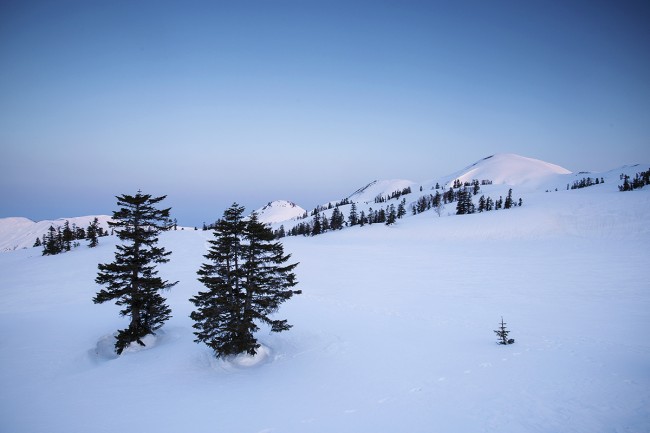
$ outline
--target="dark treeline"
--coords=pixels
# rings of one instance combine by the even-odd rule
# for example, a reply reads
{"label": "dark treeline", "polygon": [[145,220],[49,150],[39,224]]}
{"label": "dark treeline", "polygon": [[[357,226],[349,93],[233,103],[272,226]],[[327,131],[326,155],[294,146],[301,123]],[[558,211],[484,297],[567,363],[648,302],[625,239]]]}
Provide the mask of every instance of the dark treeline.
{"label": "dark treeline", "polygon": [[[406,199],[404,197],[399,204],[395,205],[394,203],[374,209],[370,207],[366,212],[357,210],[356,203],[352,202],[347,222],[337,205],[329,218],[321,213],[326,207],[317,207],[313,213],[311,221],[304,221],[287,230],[282,226],[275,231],[276,238],[287,236],[311,236],[356,225],[362,226],[376,224],[383,224],[390,225],[395,223],[406,215],[407,211]],[[480,192],[480,185],[489,185],[493,183],[488,180],[465,182],[456,179],[449,189],[440,191],[440,186],[436,185],[436,194],[428,194],[420,196],[415,202],[410,205],[410,211],[414,215],[434,209],[439,217],[446,204],[456,203],[456,214],[459,215],[503,209],[508,209],[522,205],[522,199],[513,200],[511,188],[506,198],[500,197],[496,200],[481,194],[477,206],[471,198]],[[401,191],[396,191],[386,196],[378,195],[374,202],[379,204],[391,199],[400,197],[411,192],[409,187]]]}
{"label": "dark treeline", "polygon": [[108,232],[101,227],[97,218],[88,224],[88,228],[78,227],[73,222],[72,226],[67,219],[62,226],[55,227],[51,224],[47,233],[42,236],[42,238],[37,238],[33,246],[36,247],[43,246],[43,255],[53,255],[68,251],[80,245],[80,240],[87,240],[89,248],[97,246],[99,237],[108,236]]}
{"label": "dark treeline", "polygon": [[646,185],[650,185],[650,168],[649,170],[637,173],[631,181],[629,175],[623,174],[620,175],[620,180],[624,180],[623,184],[618,186],[619,191],[630,191],[641,188]]}
{"label": "dark treeline", "polygon": [[375,204],[383,203],[390,200],[395,199],[399,199],[402,195],[406,195],[411,193],[412,191],[410,187],[406,187],[405,189],[399,190],[394,191],[388,195],[387,196],[383,196],[382,194],[377,195],[374,200]]}
{"label": "dark treeline", "polygon": [[601,176],[600,180],[599,178],[592,179],[591,177],[587,177],[580,180],[576,180],[572,185],[567,184],[567,190],[571,189],[571,190],[583,188],[604,183],[604,180]]}

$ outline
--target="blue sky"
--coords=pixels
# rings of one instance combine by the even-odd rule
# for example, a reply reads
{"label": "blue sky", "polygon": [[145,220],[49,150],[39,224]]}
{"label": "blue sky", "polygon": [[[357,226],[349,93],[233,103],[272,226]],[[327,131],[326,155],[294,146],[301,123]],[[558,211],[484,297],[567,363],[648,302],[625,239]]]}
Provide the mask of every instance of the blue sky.
{"label": "blue sky", "polygon": [[115,195],[138,191],[168,195],[167,202],[180,222],[191,226],[216,219],[233,200],[252,210],[274,199],[289,199],[306,208],[345,196],[374,179],[406,178],[416,181],[443,176],[496,152],[510,152],[558,164],[572,171],[601,171],[632,163],[650,163],[650,9],[646,2],[552,1],[400,2],[396,1],[36,1],[0,1],[0,217],[23,216],[37,220],[92,214],[110,214],[115,208]]}

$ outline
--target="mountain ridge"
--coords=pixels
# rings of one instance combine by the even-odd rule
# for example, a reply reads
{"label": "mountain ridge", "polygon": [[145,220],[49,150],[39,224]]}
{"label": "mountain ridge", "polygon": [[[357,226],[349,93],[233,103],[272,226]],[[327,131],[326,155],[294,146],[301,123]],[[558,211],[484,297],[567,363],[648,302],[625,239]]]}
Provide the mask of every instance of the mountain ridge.
{"label": "mountain ridge", "polygon": [[[356,203],[358,212],[379,206],[378,199],[388,198],[391,194],[409,189],[414,194],[408,195],[407,205],[414,204],[419,197],[432,193],[437,185],[443,190],[449,188],[454,181],[469,182],[473,180],[490,180],[492,184],[482,189],[496,197],[506,194],[510,187],[514,187],[516,194],[562,190],[570,183],[592,173],[583,171],[574,173],[558,165],[540,160],[509,153],[496,153],[481,159],[463,168],[448,175],[421,182],[416,182],[405,179],[395,179],[373,180],[346,197],[347,204]],[[50,226],[62,226],[67,219],[72,224],[85,228],[96,215],[51,220],[35,221],[22,217],[14,217],[0,218],[0,252],[31,247],[37,237],[41,238]],[[304,215],[310,213],[298,204],[288,200],[274,200],[255,210],[260,221],[271,225],[276,229],[284,224],[286,229],[299,223]],[[617,176],[622,172],[632,175],[644,167],[639,163],[626,165],[598,174],[608,178],[608,183],[618,182]],[[328,218],[338,201],[331,201],[318,207]],[[97,215],[103,227],[107,228],[106,222],[112,217],[105,215]]]}

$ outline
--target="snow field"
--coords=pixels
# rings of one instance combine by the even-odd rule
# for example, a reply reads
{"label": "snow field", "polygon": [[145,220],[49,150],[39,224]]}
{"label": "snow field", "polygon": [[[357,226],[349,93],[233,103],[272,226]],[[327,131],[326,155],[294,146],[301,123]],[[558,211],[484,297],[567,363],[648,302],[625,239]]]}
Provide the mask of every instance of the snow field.
{"label": "snow field", "polygon": [[[650,191],[615,193],[593,187],[578,191],[528,194],[523,208],[482,214],[438,218],[432,211],[403,220],[394,226],[356,227],[311,238],[284,238],[285,251],[301,264],[295,269],[303,292],[282,306],[278,315],[295,326],[289,331],[272,335],[264,328],[258,336],[265,349],[257,359],[216,360],[207,347],[193,342],[190,297],[203,288],[194,274],[204,259],[210,232],[181,231],[164,233],[160,241],[172,254],[170,263],[159,266],[161,277],[181,282],[166,294],[173,315],[148,347],[116,357],[111,351],[111,334],[128,323],[114,304],[93,305],[97,264],[112,261],[116,238],[102,238],[99,249],[80,248],[64,254],[42,258],[39,248],[0,254],[0,431],[21,432],[291,432],[646,432],[650,427],[650,308],[647,213],[650,208]],[[516,343],[510,346],[497,346],[494,332],[502,315]]]}

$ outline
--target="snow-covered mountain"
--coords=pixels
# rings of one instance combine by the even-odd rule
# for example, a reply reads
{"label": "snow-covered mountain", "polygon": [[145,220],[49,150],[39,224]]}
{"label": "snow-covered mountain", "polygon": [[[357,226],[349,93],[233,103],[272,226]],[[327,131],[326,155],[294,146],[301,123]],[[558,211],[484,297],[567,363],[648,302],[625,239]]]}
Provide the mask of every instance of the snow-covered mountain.
{"label": "snow-covered mountain", "polygon": [[92,215],[88,216],[66,218],[62,218],[55,220],[44,220],[36,222],[26,218],[18,217],[0,218],[0,252],[12,251],[18,249],[32,247],[36,239],[46,234],[50,226],[56,227],[63,226],[66,220],[71,226],[74,225],[86,229],[96,216],[101,227],[108,231],[108,222],[111,218],[106,215]]}
{"label": "snow-covered mountain", "polygon": [[[581,173],[572,173],[563,167],[547,162],[514,154],[503,153],[489,156],[449,175],[418,182],[403,179],[385,180],[375,180],[351,193],[347,198],[349,204],[339,207],[345,216],[349,214],[351,203],[355,203],[359,212],[378,208],[381,204],[376,203],[376,198],[381,197],[387,198],[396,192],[401,192],[409,188],[413,192],[404,196],[400,196],[400,200],[406,200],[407,207],[417,202],[420,197],[434,193],[435,185],[448,189],[456,179],[466,183],[472,180],[490,180],[492,185],[480,187],[483,192],[496,198],[505,195],[511,186],[517,199],[521,194],[566,189],[566,185],[589,174]],[[42,236],[51,224],[55,226],[62,225],[65,219],[35,222],[22,218],[0,218],[0,251],[8,251],[32,246],[36,238]],[[300,223],[306,210],[294,203],[286,200],[276,200],[256,210],[260,221],[271,224],[276,229],[282,225],[286,230]],[[637,169],[633,167],[625,167],[600,174],[609,180],[609,185],[614,188],[621,170],[633,175]],[[87,226],[94,216],[66,219],[72,224],[83,227]],[[324,215],[330,218],[332,211],[331,207],[338,201],[332,201],[320,206]],[[100,221],[104,227],[109,217],[102,214]],[[387,204],[396,204],[397,200]],[[451,208],[446,213],[452,212]]]}
{"label": "snow-covered mountain", "polygon": [[[347,204],[339,205],[339,208],[347,218],[352,202],[356,205],[357,212],[368,212],[404,201],[408,209],[422,197],[435,194],[437,186],[441,192],[451,187],[455,179],[463,182],[490,180],[491,184],[481,187],[481,191],[495,200],[506,195],[509,189],[513,188],[516,199],[521,198],[518,194],[560,189],[565,189],[567,184],[580,176],[558,165],[514,154],[503,153],[489,156],[450,174],[418,182],[405,179],[375,180],[347,195]],[[280,212],[270,222],[276,230],[281,225],[287,230],[305,221],[298,212],[285,220]],[[332,207],[341,201],[331,201],[318,207],[321,214],[329,219],[333,211]],[[388,200],[391,196],[398,196],[400,199]],[[454,212],[450,207],[444,214]],[[412,191],[404,195],[404,191]],[[310,218],[312,213],[310,208],[309,212]]]}
{"label": "snow-covered mountain", "polygon": [[489,180],[496,184],[503,184],[511,186],[525,187],[529,189],[539,187],[555,179],[559,176],[571,174],[569,170],[557,165],[547,162],[514,154],[502,153],[489,156],[459,171],[445,177],[446,183],[457,179],[463,182],[470,182],[474,180]]}
{"label": "snow-covered mountain", "polygon": [[[192,230],[162,232],[160,245],[171,251],[170,262],[159,267],[162,278],[180,282],[164,294],[172,311],[172,318],[138,350],[128,350],[118,357],[112,350],[115,331],[129,324],[116,304],[93,305],[98,263],[112,262],[118,238],[109,236],[95,248],[80,248],[55,256],[42,256],[40,250],[29,248],[0,255],[0,431],[16,433],[123,432],[280,432],[285,433],[392,432],[613,432],[646,433],[650,424],[650,285],[648,277],[650,186],[630,192],[618,192],[619,173],[633,174],[650,168],[645,165],[596,174],[605,183],[569,191],[565,184],[594,174],[557,174],[557,191],[546,186],[521,192],[525,205],[511,210],[438,217],[433,211],[409,216],[392,226],[373,224],[312,237],[295,236],[282,239],[285,250],[298,265],[295,270],[302,293],[281,306],[276,316],[294,326],[287,332],[271,333],[266,325],[256,334],[262,347],[256,358],[245,356],[216,360],[207,346],[194,343],[191,297],[206,288],[196,279],[212,233]],[[495,332],[503,316],[515,345],[497,346]],[[497,184],[485,186],[485,194],[496,194],[519,185]],[[430,192],[430,185],[415,184],[408,201]],[[385,193],[404,185],[387,183]],[[31,224],[16,218],[13,227]]]}
{"label": "snow-covered mountain", "polygon": [[270,202],[261,208],[256,210],[255,212],[258,216],[259,221],[270,224],[294,219],[300,217],[305,213],[304,209],[292,202],[284,200],[275,200],[277,201]]}
{"label": "snow-covered mountain", "polygon": [[369,203],[374,202],[375,198],[379,196],[385,196],[397,191],[401,191],[407,188],[413,188],[417,185],[414,181],[399,179],[389,180],[374,181],[352,193],[348,198],[351,202],[364,203]]}

